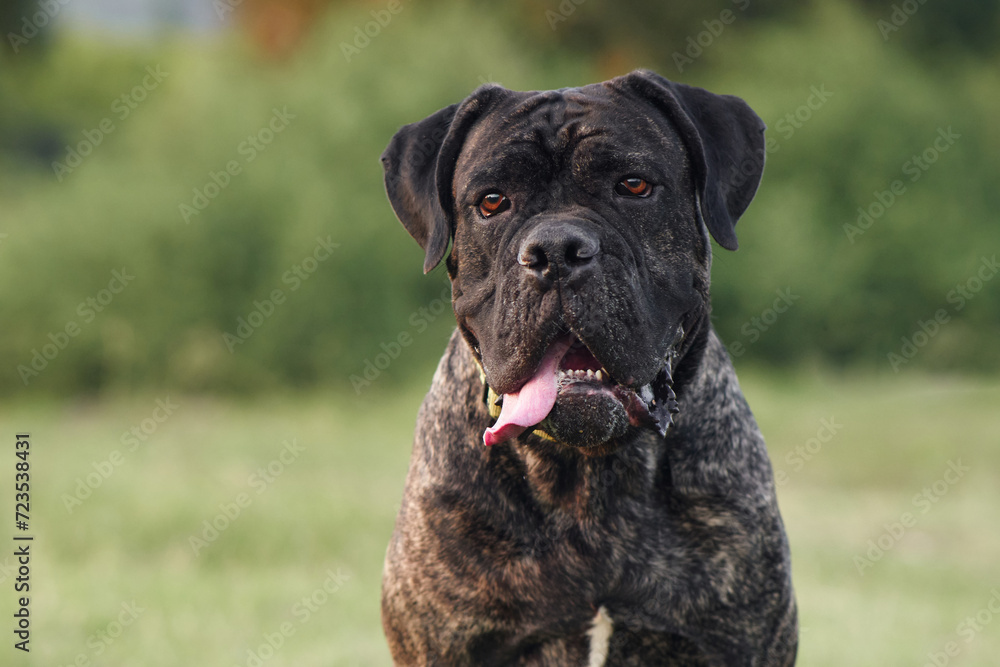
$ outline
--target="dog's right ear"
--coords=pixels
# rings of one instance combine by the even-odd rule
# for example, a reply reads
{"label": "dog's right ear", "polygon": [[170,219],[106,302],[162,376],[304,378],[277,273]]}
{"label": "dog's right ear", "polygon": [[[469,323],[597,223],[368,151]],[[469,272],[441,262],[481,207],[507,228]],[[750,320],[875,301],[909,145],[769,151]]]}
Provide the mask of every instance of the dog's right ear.
{"label": "dog's right ear", "polygon": [[426,253],[423,270],[426,274],[441,261],[454,234],[452,181],[456,162],[469,130],[505,91],[501,86],[487,85],[479,88],[462,103],[448,106],[421,121],[404,126],[395,134],[381,157],[385,175],[385,184],[388,198],[399,220]]}

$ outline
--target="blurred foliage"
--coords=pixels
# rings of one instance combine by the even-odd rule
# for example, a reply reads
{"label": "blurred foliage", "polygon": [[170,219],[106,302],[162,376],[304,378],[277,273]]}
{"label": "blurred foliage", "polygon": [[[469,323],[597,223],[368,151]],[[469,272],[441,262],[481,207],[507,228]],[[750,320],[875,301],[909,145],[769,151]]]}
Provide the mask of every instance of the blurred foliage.
{"label": "blurred foliage", "polygon": [[[23,30],[25,21],[32,22],[32,14],[39,9],[36,2],[32,0],[8,0],[0,5],[0,35],[5,36],[5,41],[9,41],[9,32],[19,33]],[[6,49],[4,49],[4,55],[6,55]]]}
{"label": "blurred foliage", "polygon": [[[703,0],[697,3],[665,3],[654,0],[629,0],[614,3],[583,0],[549,0],[545,3],[518,0],[514,13],[536,37],[552,36],[546,40],[556,48],[567,48],[582,54],[598,52],[626,53],[667,63],[678,48],[718,19],[723,12],[730,11],[744,29],[755,30],[776,22],[792,24],[814,16],[823,3],[813,0]],[[849,7],[855,15],[870,24],[867,30],[859,24],[857,29],[900,44],[925,63],[969,52],[982,56],[997,53],[997,35],[1000,30],[1000,3],[996,0],[951,0],[947,3],[924,0],[842,0],[838,4]],[[895,12],[895,25],[878,24],[880,19],[893,23]],[[546,21],[534,20],[544,12]]]}
{"label": "blurred foliage", "polygon": [[[461,98],[488,79],[521,90],[581,85],[644,66],[677,80],[744,97],[768,124],[772,147],[759,196],[738,226],[740,252],[715,251],[713,290],[717,328],[738,358],[772,363],[858,364],[889,370],[887,358],[943,307],[950,318],[903,368],[1000,370],[1000,280],[987,283],[960,311],[946,297],[1000,247],[996,178],[1000,171],[1000,77],[992,50],[954,47],[933,64],[913,54],[914,22],[884,41],[875,24],[880,11],[855,4],[753,3],[678,71],[674,56],[719,16],[720,2],[660,10],[647,19],[612,14],[609,3],[583,3],[551,27],[546,11],[560,12],[560,3],[540,5],[404,5],[366,42],[358,36],[384,4],[337,6],[318,24],[295,55],[278,63],[264,58],[238,37],[182,36],[135,45],[64,35],[39,52],[0,62],[0,353],[0,392],[23,391],[18,366],[30,367],[36,351],[54,356],[27,389],[62,394],[164,385],[186,390],[246,391],[321,384],[348,387],[380,353],[397,353],[375,382],[395,382],[435,361],[454,320],[429,310],[447,287],[444,271],[420,275],[421,252],[395,220],[383,192],[378,156],[396,129]],[[906,190],[853,244],[845,231],[897,179]],[[960,137],[914,182],[905,165],[949,128]],[[231,351],[225,342],[277,288],[286,299]],[[136,277],[88,322],[86,299],[97,299],[122,267]],[[309,264],[319,237],[340,245],[293,291],[288,272]],[[248,138],[267,128],[276,111],[294,118],[249,160]],[[70,174],[52,168],[89,137],[101,140]],[[769,318],[778,289],[799,297],[785,314]],[[137,101],[133,92],[158,66],[166,75]],[[180,205],[194,206],[198,190],[208,205],[185,221]],[[404,331],[414,338],[409,348],[392,345]],[[81,329],[70,339],[59,336],[72,321]],[[929,2],[912,19],[931,15]],[[232,160],[240,173],[223,175]],[[815,90],[831,93],[820,104]]]}

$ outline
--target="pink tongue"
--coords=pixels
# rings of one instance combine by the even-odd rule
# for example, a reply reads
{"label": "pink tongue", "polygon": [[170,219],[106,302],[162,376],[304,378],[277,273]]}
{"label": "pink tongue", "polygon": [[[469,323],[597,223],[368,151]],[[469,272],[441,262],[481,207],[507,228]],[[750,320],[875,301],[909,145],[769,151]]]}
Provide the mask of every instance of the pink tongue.
{"label": "pink tongue", "polygon": [[539,423],[548,415],[555,403],[557,394],[556,373],[559,364],[571,345],[571,339],[567,337],[556,341],[552,344],[541,361],[536,372],[518,391],[504,395],[500,415],[495,424],[484,432],[484,443],[488,446],[501,443],[519,435],[526,429]]}

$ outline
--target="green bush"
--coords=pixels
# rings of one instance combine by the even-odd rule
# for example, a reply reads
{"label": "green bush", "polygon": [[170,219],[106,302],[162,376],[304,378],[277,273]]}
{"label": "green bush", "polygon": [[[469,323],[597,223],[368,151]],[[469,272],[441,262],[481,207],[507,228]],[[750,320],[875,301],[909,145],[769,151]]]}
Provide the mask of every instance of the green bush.
{"label": "green bush", "polygon": [[[348,61],[341,48],[370,17],[364,9],[333,11],[290,62],[263,62],[234,37],[214,41],[176,38],[141,47],[113,46],[78,37],[55,40],[46,56],[0,71],[0,196],[5,204],[0,252],[1,391],[25,391],[19,367],[30,367],[34,350],[54,352],[71,320],[81,328],[37,376],[28,376],[27,391],[62,393],[166,385],[180,389],[242,391],[322,384],[344,387],[404,331],[414,338],[376,381],[387,385],[426,370],[443,345],[453,319],[420,315],[447,287],[443,269],[421,276],[421,252],[396,221],[384,196],[378,157],[396,128],[458,100],[487,79],[521,90],[580,85],[639,66],[748,100],[767,122],[778,149],[771,153],[759,196],[739,225],[741,252],[716,251],[714,297],[717,327],[727,344],[743,343],[740,357],[773,363],[812,362],[865,364],[889,370],[888,356],[942,307],[950,319],[912,361],[901,367],[1000,369],[1000,290],[990,282],[959,312],[946,299],[950,289],[969,278],[998,247],[996,176],[1000,149],[994,118],[1000,102],[1000,84],[989,64],[971,60],[931,71],[883,40],[868,18],[836,3],[789,21],[735,23],[682,75],[669,58],[648,61],[570,56],[548,44],[533,45],[485,8],[409,5]],[[904,179],[906,192],[853,243],[843,229],[895,179]],[[939,127],[962,135],[915,183],[901,169],[910,156],[932,145]],[[107,117],[115,127],[61,182],[51,167]],[[167,75],[123,119],[113,100],[133,89],[158,64]],[[122,267],[136,277],[90,322],[82,314]],[[285,299],[244,342],[232,343],[240,324],[277,289]],[[833,93],[798,129],[780,120],[807,102],[812,85]],[[762,332],[755,323],[785,287],[799,299]],[[313,254],[320,237],[339,245],[298,284],[293,269]],[[269,125],[277,110],[288,124],[257,152],[243,142]],[[207,186],[213,196],[197,214],[185,210]],[[240,173],[223,175],[232,161]]]}

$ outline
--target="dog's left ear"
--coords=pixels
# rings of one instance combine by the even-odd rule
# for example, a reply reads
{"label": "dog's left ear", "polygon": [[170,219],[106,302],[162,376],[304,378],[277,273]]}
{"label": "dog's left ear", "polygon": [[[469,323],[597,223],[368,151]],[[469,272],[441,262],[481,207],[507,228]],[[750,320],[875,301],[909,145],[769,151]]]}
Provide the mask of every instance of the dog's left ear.
{"label": "dog's left ear", "polygon": [[481,87],[460,104],[451,104],[421,121],[404,126],[395,134],[381,157],[385,175],[385,186],[389,200],[400,222],[425,251],[424,274],[433,269],[444,256],[454,232],[452,181],[456,162],[467,134],[476,121],[506,90],[493,84]]}
{"label": "dog's left ear", "polygon": [[734,227],[737,221],[749,205],[760,183],[765,160],[764,123],[742,99],[727,95],[717,95],[702,89],[673,82],[649,70],[637,70],[610,82],[632,91],[653,104],[674,124],[691,156],[696,186],[700,198],[702,216],[711,234],[720,245],[729,250],[736,250],[738,245]]}

